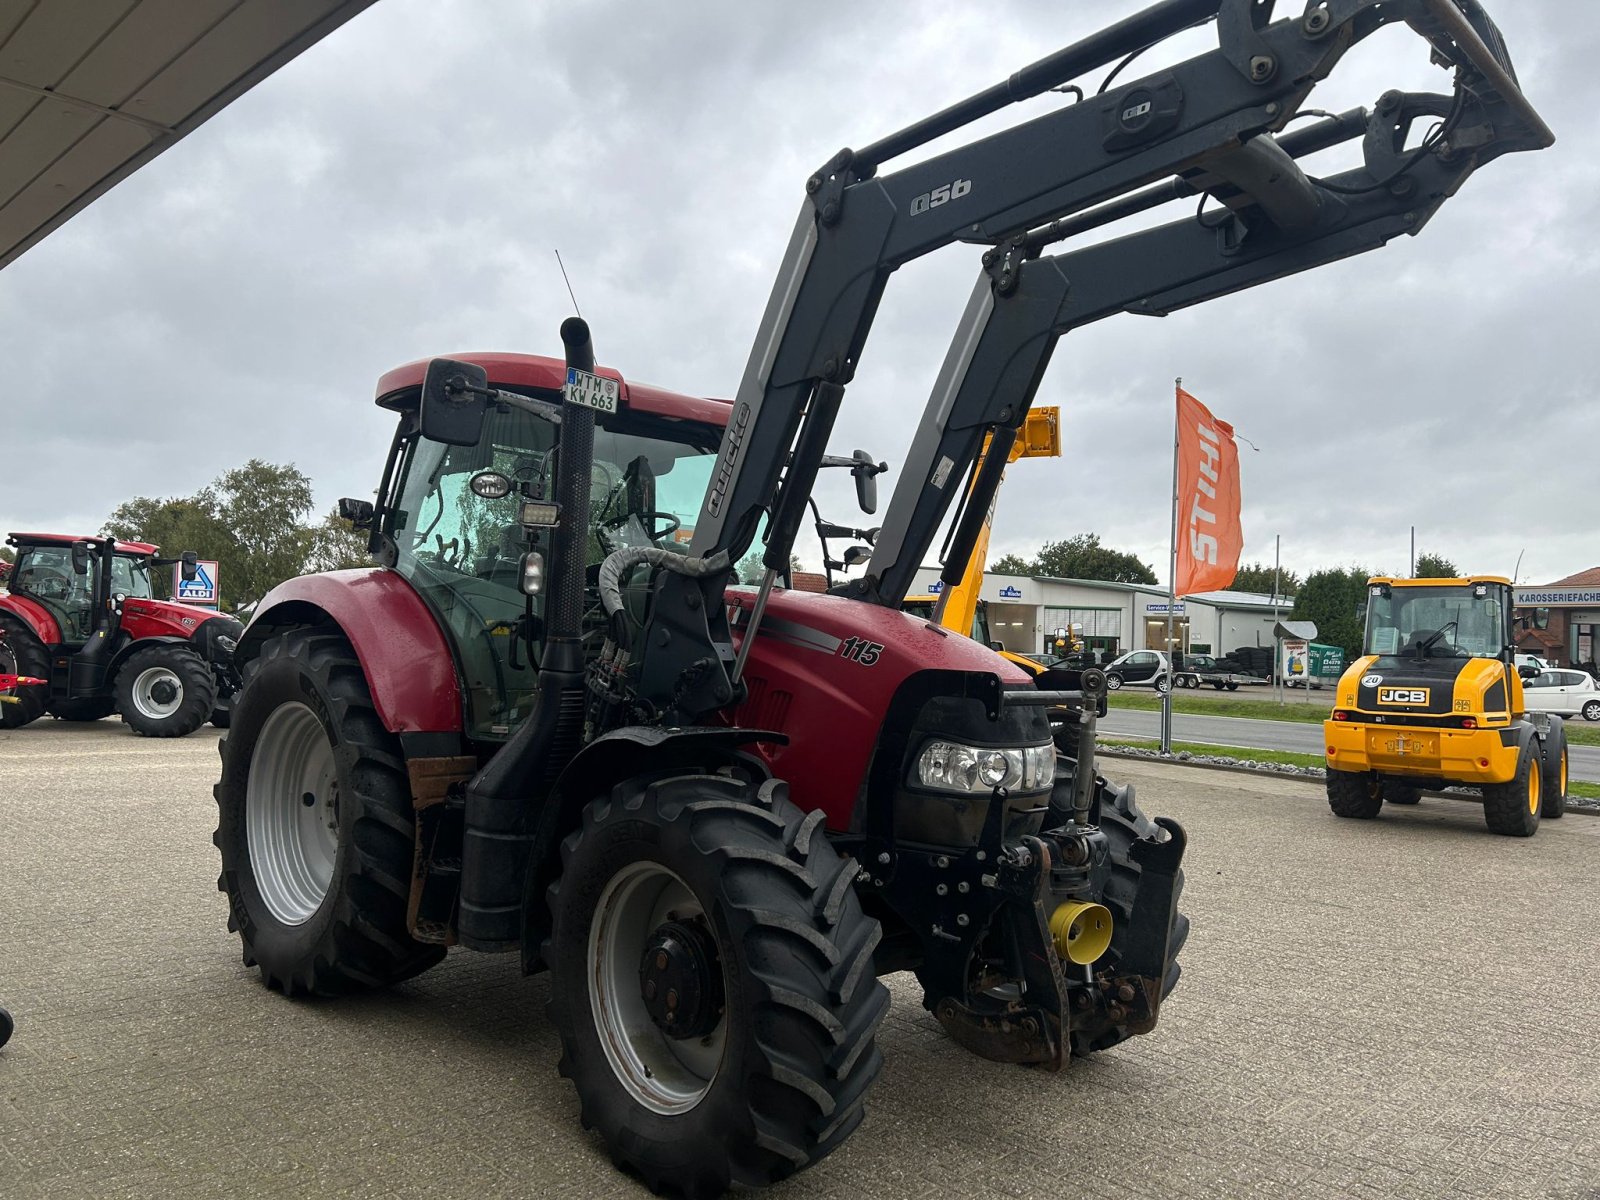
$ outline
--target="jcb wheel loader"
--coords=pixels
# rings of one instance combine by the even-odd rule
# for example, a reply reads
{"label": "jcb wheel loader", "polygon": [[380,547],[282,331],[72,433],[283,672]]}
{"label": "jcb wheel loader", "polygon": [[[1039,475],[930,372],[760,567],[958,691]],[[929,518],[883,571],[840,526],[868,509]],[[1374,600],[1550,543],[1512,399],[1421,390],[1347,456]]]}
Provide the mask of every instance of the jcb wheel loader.
{"label": "jcb wheel loader", "polygon": [[[1373,248],[1419,227],[1485,161],[1550,139],[1515,83],[1497,33],[1476,5],[1434,0],[1340,0],[1276,22],[1260,0],[1168,0],[1026,68],[1007,81],[861,151],[842,151],[814,175],[737,394],[730,404],[665,393],[596,368],[586,325],[564,324],[565,361],[492,354],[408,365],[381,380],[377,400],[400,418],[375,501],[342,506],[369,531],[378,568],[290,580],[262,601],[238,648],[244,678],[216,789],[222,888],[247,961],[284,992],[334,993],[402,981],[458,947],[519,953],[526,971],[547,970],[564,1071],[614,1159],[656,1189],[699,1195],[777,1180],[826,1156],[856,1129],[881,1060],[874,1034],[889,1001],[878,975],[914,969],[929,1010],[956,1041],[989,1059],[1053,1068],[1154,1028],[1189,928],[1178,910],[1185,834],[1097,776],[1091,735],[1058,758],[1046,712],[1091,706],[1082,690],[1047,690],[986,647],[898,611],[909,580],[950,518],[943,578],[959,582],[1057,337],[1116,312],[1163,313]],[[979,282],[914,437],[863,576],[821,595],[777,588],[887,278],[901,264],[958,240],[986,246]],[[1277,136],[1347,49],[1385,23],[1405,20],[1456,73],[1453,96],[1406,96]],[[888,162],[1017,100],[1041,94],[1214,16],[1218,49],[894,172]],[[1223,208],[1053,257],[1043,248],[1129,214],[1206,192]],[[1325,180],[1306,176],[1294,158],[1359,136],[1363,164]],[[764,575],[757,587],[732,586],[733,567],[761,536]],[[1407,150],[1412,123],[1437,118],[1439,134]],[[995,450],[961,487],[986,437]]]}
{"label": "jcb wheel loader", "polygon": [[1521,675],[1514,663],[1513,584],[1503,577],[1478,576],[1456,579],[1402,579],[1383,577],[1369,580],[1364,655],[1351,664],[1338,683],[1336,705],[1326,723],[1328,804],[1336,816],[1371,820],[1385,805],[1416,805],[1422,789],[1460,785],[1481,788],[1488,828],[1506,836],[1532,836],[1542,819],[1560,818],[1565,810],[1568,775],[1567,739],[1561,717],[1525,710]]}

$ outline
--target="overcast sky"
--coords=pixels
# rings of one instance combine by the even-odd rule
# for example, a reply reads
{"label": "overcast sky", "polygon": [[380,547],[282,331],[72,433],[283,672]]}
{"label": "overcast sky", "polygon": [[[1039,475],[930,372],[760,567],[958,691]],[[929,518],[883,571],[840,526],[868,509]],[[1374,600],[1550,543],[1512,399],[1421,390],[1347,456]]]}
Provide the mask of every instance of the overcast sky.
{"label": "overcast sky", "polygon": [[[732,395],[810,172],[841,146],[866,144],[1141,6],[1124,0],[990,0],[986,4],[564,3],[381,0],[0,272],[0,351],[9,376],[0,410],[0,529],[93,530],[128,496],[186,494],[251,456],[296,464],[314,480],[319,507],[374,489],[393,420],[371,404],[376,377],[404,360],[477,348],[560,354],[556,328],[571,309],[552,251],[560,247],[602,359],[631,378],[698,394]],[[1410,539],[1471,569],[1543,583],[1600,563],[1600,407],[1592,400],[1600,161],[1600,13],[1560,0],[1492,4],[1526,90],[1558,135],[1553,150],[1506,157],[1481,170],[1416,239],[1158,320],[1120,315],[1065,338],[1036,401],[1063,409],[1066,456],[1013,465],[997,513],[993,557],[1090,530],[1167,574],[1173,377],[1260,448],[1242,447],[1244,559],[1272,561],[1275,534],[1291,570],[1346,565],[1405,572]],[[834,436],[836,453],[863,446],[898,466],[978,270],[977,248],[957,245],[902,270],[891,283]],[[1388,28],[1357,48],[1309,103],[1335,111],[1374,101],[1385,88],[1449,90],[1410,31]],[[1128,78],[1207,48],[1209,28],[1150,52]],[[1054,94],[1015,106],[980,130],[1041,114],[1066,99]],[[851,520],[842,486],[825,507]]]}

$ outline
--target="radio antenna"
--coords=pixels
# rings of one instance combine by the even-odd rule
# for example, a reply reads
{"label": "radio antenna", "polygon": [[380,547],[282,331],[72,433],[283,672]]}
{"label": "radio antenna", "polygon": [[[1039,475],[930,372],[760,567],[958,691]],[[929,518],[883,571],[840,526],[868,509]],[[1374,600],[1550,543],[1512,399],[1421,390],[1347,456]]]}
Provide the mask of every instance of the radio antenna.
{"label": "radio antenna", "polygon": [[576,315],[581,318],[582,315],[571,284],[566,272],[558,248],[554,252],[565,283],[574,307]]}

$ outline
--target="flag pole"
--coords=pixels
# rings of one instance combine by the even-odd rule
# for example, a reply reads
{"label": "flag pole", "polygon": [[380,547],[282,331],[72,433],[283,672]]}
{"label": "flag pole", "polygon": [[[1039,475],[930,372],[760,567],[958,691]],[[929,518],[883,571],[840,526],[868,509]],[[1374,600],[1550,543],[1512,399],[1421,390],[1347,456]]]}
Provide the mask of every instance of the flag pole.
{"label": "flag pole", "polygon": [[1173,462],[1171,534],[1169,565],[1169,598],[1166,613],[1166,686],[1162,699],[1162,712],[1160,750],[1161,755],[1170,755],[1172,740],[1172,699],[1174,684],[1173,661],[1173,628],[1175,608],[1175,577],[1177,561],[1179,441],[1178,404],[1177,394],[1181,387],[1181,376],[1175,379],[1174,407]]}

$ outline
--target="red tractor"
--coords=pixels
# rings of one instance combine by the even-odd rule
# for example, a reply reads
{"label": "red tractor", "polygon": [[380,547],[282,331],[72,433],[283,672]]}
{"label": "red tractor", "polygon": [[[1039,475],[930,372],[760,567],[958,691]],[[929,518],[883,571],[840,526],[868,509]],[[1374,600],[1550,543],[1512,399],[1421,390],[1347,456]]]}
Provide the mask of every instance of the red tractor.
{"label": "red tractor", "polygon": [[0,728],[19,728],[47,713],[68,721],[96,721],[117,711],[132,730],[147,737],[185,736],[207,721],[225,727],[238,681],[232,655],[244,627],[238,620],[203,608],[152,599],[150,570],[179,563],[186,578],[192,578],[197,557],[190,551],[176,559],[161,559],[156,545],[57,534],[13,533],[6,540],[18,554],[9,577],[9,594],[0,596],[0,632],[5,633],[4,651],[19,674],[44,678],[48,685],[19,690],[15,703],[0,708]]}
{"label": "red tractor", "polygon": [[[264,598],[237,648],[242,680],[218,781],[220,882],[246,962],[283,993],[333,994],[395,983],[439,963],[449,946],[519,954],[525,971],[550,971],[550,1008],[585,1125],[652,1188],[699,1196],[782,1178],[830,1153],[856,1129],[881,1060],[874,1034],[889,1001],[878,975],[913,970],[930,1013],[957,1043],[988,1059],[1053,1068],[1151,1030],[1180,973],[1183,831],[1096,774],[1092,732],[1103,672],[1035,680],[985,646],[898,608],[916,571],[944,533],[946,592],[961,580],[1057,337],[1117,312],[1164,313],[1371,249],[1419,228],[1477,167],[1504,153],[1548,144],[1549,134],[1517,88],[1497,32],[1471,0],[1341,0],[1274,23],[1261,0],[1167,0],[879,143],[839,154],[807,181],[807,197],[733,403],[664,392],[597,369],[584,322],[562,325],[567,361],[503,353],[413,363],[382,377],[376,401],[399,418],[375,501],[341,501],[380,565],[288,581]],[[955,240],[984,243],[983,268],[882,520],[840,559],[866,569],[822,595],[779,587],[820,468],[852,469],[864,511],[875,508],[872,456],[830,459],[826,444],[891,271]],[[1283,131],[1319,81],[1360,38],[1403,18],[1456,73],[1454,95],[1387,94],[1378,105]],[[896,171],[887,162],[1013,102],[1118,62],[1213,15],[1218,49]],[[1054,256],[1046,246],[1173,200],[1182,218]],[[1313,179],[1296,158],[1360,138],[1361,165]],[[753,551],[766,569],[757,586],[734,584],[735,565]],[[1056,753],[1049,714],[1065,711],[1076,731]],[[1193,197],[1205,193],[1219,206],[1197,221]]]}

